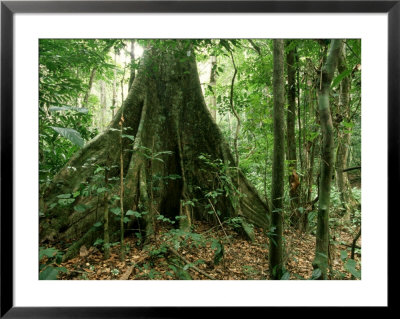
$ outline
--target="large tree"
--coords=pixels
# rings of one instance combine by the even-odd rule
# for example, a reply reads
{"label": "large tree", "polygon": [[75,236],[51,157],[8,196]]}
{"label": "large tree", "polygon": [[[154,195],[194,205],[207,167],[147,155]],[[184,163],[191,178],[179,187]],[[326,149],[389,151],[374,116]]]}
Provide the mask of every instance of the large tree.
{"label": "large tree", "polygon": [[[103,219],[105,203],[94,193],[81,191],[94,182],[100,168],[108,168],[106,179],[108,184],[114,184],[110,197],[114,196],[115,206],[141,213],[143,218],[130,217],[132,223],[138,222],[150,237],[154,233],[155,219],[159,214],[172,219],[180,215],[186,229],[195,219],[218,220],[217,213],[224,217],[241,216],[244,223],[248,222],[264,228],[268,225],[268,207],[242,173],[237,171],[235,161],[227,144],[206,106],[201,89],[194,54],[193,41],[156,41],[148,46],[126,99],[106,130],[88,143],[74,155],[43,193],[43,206],[44,216],[40,224],[40,240],[79,240],[79,244],[91,243],[98,235],[93,225]],[[71,204],[58,205],[63,194],[74,194],[75,198]],[[120,206],[116,195],[122,197],[123,201]],[[118,230],[119,222],[113,227]],[[118,179],[122,172],[123,179]]]}

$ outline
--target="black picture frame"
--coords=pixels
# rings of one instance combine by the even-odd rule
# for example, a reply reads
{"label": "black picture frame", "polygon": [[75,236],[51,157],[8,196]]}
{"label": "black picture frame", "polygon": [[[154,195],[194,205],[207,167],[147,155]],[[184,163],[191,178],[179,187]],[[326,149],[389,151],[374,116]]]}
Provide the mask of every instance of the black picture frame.
{"label": "black picture frame", "polygon": [[[125,13],[129,12],[144,13],[222,13],[226,12],[249,13],[265,12],[270,13],[388,13],[388,147],[388,172],[381,172],[388,175],[388,217],[391,218],[389,212],[396,213],[395,199],[398,195],[396,185],[400,179],[399,168],[400,160],[399,156],[400,132],[399,120],[400,76],[400,0],[392,1],[268,1],[259,1],[1,1],[1,270],[1,310],[0,317],[11,318],[168,318],[189,317],[203,315],[230,315],[233,309],[219,308],[198,308],[194,311],[193,307],[156,307],[152,308],[140,307],[62,307],[38,307],[32,308],[14,307],[13,300],[13,171],[13,93],[13,21],[15,13]],[[310,310],[297,307],[296,311],[305,312]],[[242,315],[242,310],[234,309],[235,314]],[[262,312],[269,313],[275,308],[266,310]],[[253,306],[253,310],[259,311],[261,309]],[[388,247],[391,242],[388,237]],[[248,310],[245,310],[248,317]]]}

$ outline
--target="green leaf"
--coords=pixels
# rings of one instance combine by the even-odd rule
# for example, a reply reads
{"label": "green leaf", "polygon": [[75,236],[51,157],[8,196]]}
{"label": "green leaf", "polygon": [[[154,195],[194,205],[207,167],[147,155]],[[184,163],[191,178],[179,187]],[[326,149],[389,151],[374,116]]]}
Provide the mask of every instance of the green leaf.
{"label": "green leaf", "polygon": [[59,107],[55,106],[51,106],[49,109],[50,112],[63,111],[75,111],[79,113],[87,114],[88,113],[88,109],[86,108],[75,107],[67,106],[63,106]]}
{"label": "green leaf", "polygon": [[212,249],[216,249],[214,256],[214,263],[215,265],[219,264],[222,259],[224,256],[224,248],[221,242],[217,240],[214,239],[212,242],[211,247]]}
{"label": "green leaf", "polygon": [[39,280],[57,280],[57,277],[60,271],[66,273],[67,271],[67,269],[63,267],[57,267],[49,266],[39,273]]}
{"label": "green leaf", "polygon": [[285,272],[281,278],[280,280],[289,280],[290,278],[290,273],[289,272]]}
{"label": "green leaf", "polygon": [[345,127],[350,129],[354,127],[354,123],[350,122],[342,121],[342,125]]}
{"label": "green leaf", "polygon": [[62,199],[58,200],[58,203],[62,206],[67,206],[73,203],[76,200],[73,198],[69,199]]}
{"label": "green leaf", "polygon": [[356,269],[356,261],[352,259],[348,259],[345,265],[344,264],[345,269],[349,271],[353,276],[359,279],[361,279],[361,273],[360,271]]}
{"label": "green leaf", "polygon": [[128,216],[134,216],[138,218],[142,217],[141,216],[141,215],[140,213],[136,211],[128,210],[125,215]]}
{"label": "green leaf", "polygon": [[74,206],[74,210],[79,213],[81,213],[85,211],[86,211],[87,207],[87,206],[83,204],[79,204]]}
{"label": "green leaf", "polygon": [[308,221],[311,222],[317,214],[317,212],[315,211],[311,211],[308,215]]}
{"label": "green leaf", "polygon": [[347,258],[348,257],[347,252],[346,250],[343,250],[340,252],[341,256],[341,260],[344,262]]}
{"label": "green leaf", "polygon": [[102,167],[97,167],[95,171],[94,170],[94,174],[96,174],[102,171],[104,171],[104,168]]}
{"label": "green leaf", "polygon": [[114,214],[118,216],[121,215],[121,209],[118,207],[113,207],[115,208],[111,208],[110,211]]}
{"label": "green leaf", "polygon": [[71,196],[71,194],[60,194],[62,195],[58,195],[57,198],[66,199],[70,198]]}
{"label": "green leaf", "polygon": [[39,260],[40,260],[45,256],[49,257],[47,258],[51,258],[53,257],[57,254],[58,250],[54,248],[48,248],[44,249],[40,248],[39,253]]}
{"label": "green leaf", "polygon": [[318,268],[316,269],[312,272],[312,274],[310,280],[315,280],[320,278],[322,274],[321,270]]}
{"label": "green leaf", "polygon": [[99,238],[92,244],[95,246],[103,244],[104,240],[100,238]]}
{"label": "green leaf", "polygon": [[79,132],[71,128],[67,128],[57,127],[50,126],[51,128],[62,136],[66,138],[72,142],[74,144],[80,147],[83,147],[84,145],[84,141]]}
{"label": "green leaf", "polygon": [[135,137],[133,135],[129,135],[123,134],[120,136],[123,138],[127,138],[133,141],[135,140]]}
{"label": "green leaf", "polygon": [[108,190],[107,189],[106,187],[100,187],[97,189],[97,193],[99,194],[104,192]]}
{"label": "green leaf", "polygon": [[347,69],[349,70],[346,70],[337,76],[332,82],[331,87],[333,88],[337,86],[342,80],[342,79],[351,74],[352,70],[351,69]]}
{"label": "green leaf", "polygon": [[176,269],[175,273],[178,278],[178,279],[185,280],[192,280],[192,278],[190,274],[185,270],[181,269]]}
{"label": "green leaf", "polygon": [[97,222],[92,226],[97,227],[103,226],[102,225],[102,223],[101,222]]}

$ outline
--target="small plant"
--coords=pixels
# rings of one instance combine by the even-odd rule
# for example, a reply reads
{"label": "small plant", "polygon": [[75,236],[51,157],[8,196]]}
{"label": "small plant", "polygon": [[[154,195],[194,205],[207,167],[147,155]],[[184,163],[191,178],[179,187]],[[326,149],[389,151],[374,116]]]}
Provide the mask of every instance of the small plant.
{"label": "small plant", "polygon": [[60,264],[62,260],[62,253],[54,248],[48,248],[40,247],[39,252],[39,262],[44,261],[47,257],[47,261],[39,266],[39,280],[56,280],[60,272],[67,273],[67,269],[63,267],[59,267],[58,264]]}
{"label": "small plant", "polygon": [[114,276],[116,276],[120,273],[118,269],[115,268],[111,270],[111,274]]}
{"label": "small plant", "polygon": [[349,258],[346,250],[342,250],[341,253],[341,259],[344,264],[344,268],[353,276],[358,279],[361,279],[361,271],[357,269],[358,262],[353,259]]}

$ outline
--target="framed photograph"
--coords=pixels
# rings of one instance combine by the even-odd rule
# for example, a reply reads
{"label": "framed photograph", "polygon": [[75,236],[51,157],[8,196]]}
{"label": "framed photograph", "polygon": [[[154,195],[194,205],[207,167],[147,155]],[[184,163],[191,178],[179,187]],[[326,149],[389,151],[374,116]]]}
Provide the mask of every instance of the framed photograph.
{"label": "framed photograph", "polygon": [[1,1],[1,318],[57,317],[102,318],[180,317],[198,314],[275,309],[279,307],[389,307],[388,239],[389,212],[394,210],[395,184],[399,177],[399,44],[400,1]]}

